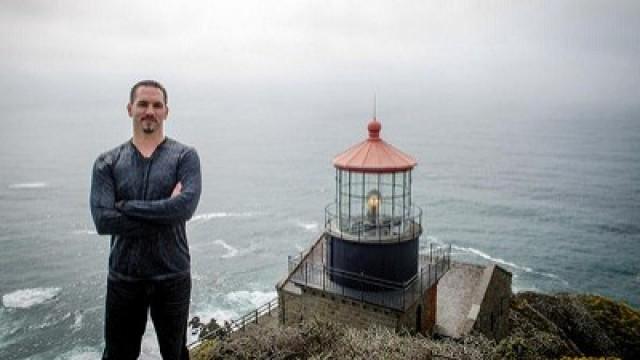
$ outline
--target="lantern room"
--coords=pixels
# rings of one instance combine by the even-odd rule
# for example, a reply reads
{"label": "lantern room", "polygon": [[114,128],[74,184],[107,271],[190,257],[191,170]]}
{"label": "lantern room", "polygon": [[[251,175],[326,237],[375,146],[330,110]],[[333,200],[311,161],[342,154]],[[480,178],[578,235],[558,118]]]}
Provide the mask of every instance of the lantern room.
{"label": "lantern room", "polygon": [[[374,118],[368,125],[368,138],[336,156],[333,162],[336,169],[335,184],[335,202],[327,207],[325,213],[325,231],[329,239],[328,257],[327,262],[332,269],[345,272],[345,274],[356,274],[383,280],[403,283],[415,277],[418,267],[418,238],[422,232],[420,208],[412,203],[412,182],[411,171],[416,165],[416,160],[386,142],[380,136],[382,125]],[[349,286],[363,287],[348,280],[349,276],[334,276],[333,280]]]}

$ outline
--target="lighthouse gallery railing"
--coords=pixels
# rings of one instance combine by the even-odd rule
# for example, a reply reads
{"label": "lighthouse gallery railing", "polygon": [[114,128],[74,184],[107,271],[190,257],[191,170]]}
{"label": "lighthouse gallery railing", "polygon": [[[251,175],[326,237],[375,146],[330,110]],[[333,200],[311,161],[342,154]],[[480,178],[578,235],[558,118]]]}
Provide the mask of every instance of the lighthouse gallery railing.
{"label": "lighthouse gallery railing", "polygon": [[370,219],[362,214],[353,216],[344,214],[340,215],[339,209],[335,203],[331,203],[325,207],[325,231],[326,231],[339,237],[353,241],[380,242],[398,242],[417,238],[422,232],[422,217],[423,211],[419,206],[413,205],[408,207],[405,213],[394,216],[384,215],[380,215],[373,219]]}
{"label": "lighthouse gallery railing", "polygon": [[[451,246],[443,248],[436,248],[430,247],[429,254],[420,255],[420,269],[414,277],[406,282],[400,283],[356,273],[353,273],[332,268],[321,262],[315,262],[309,257],[305,257],[301,264],[302,255],[288,257],[290,280],[296,284],[316,289],[371,304],[399,310],[405,310],[412,305],[421,295],[444,275],[450,266]],[[361,286],[345,286],[332,280],[336,277],[350,280],[351,284],[358,284]],[[377,291],[363,290],[372,287],[378,289]]]}

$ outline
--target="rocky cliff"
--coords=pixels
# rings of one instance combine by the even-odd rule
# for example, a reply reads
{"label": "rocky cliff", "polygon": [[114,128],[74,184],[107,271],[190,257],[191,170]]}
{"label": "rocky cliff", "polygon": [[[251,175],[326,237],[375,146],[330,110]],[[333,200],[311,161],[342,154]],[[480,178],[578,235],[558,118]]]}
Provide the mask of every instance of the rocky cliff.
{"label": "rocky cliff", "polygon": [[640,311],[629,306],[600,296],[568,294],[548,295],[527,292],[513,295],[509,317],[510,335],[497,343],[478,334],[473,334],[458,340],[446,338],[428,338],[376,328],[365,330],[351,329],[317,319],[295,326],[255,327],[245,332],[240,331],[224,338],[205,342],[191,353],[194,360],[225,359],[450,359],[587,359],[591,357],[604,357],[610,359],[640,359]]}

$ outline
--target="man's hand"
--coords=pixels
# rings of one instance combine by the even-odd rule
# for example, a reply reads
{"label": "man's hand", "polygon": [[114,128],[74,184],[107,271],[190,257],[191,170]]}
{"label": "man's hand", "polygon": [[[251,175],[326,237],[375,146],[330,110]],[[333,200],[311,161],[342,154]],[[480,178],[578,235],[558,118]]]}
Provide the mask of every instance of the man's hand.
{"label": "man's hand", "polygon": [[182,185],[181,182],[178,182],[175,186],[170,197],[171,198],[173,198],[177,196],[181,193],[182,189]]}

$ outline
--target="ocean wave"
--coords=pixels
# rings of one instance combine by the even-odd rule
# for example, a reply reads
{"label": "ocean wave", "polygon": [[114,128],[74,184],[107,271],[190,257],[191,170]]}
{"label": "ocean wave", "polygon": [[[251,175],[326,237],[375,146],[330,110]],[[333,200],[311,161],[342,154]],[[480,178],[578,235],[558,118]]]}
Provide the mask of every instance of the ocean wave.
{"label": "ocean wave", "polygon": [[238,253],[238,249],[230,245],[224,241],[222,240],[215,240],[214,243],[219,245],[223,247],[227,252],[220,257],[223,258],[228,258],[235,257]]}
{"label": "ocean wave", "polygon": [[94,348],[86,346],[81,346],[73,348],[71,351],[62,354],[56,357],[55,360],[99,360],[102,356],[100,351]]}
{"label": "ocean wave", "polygon": [[75,332],[81,329],[84,316],[83,316],[82,312],[78,311],[75,311],[74,314],[74,321],[72,325],[71,326],[72,331]]}
{"label": "ocean wave", "polygon": [[67,312],[61,317],[55,314],[51,313],[47,315],[41,323],[37,323],[35,322],[28,326],[29,329],[45,329],[45,328],[53,326],[62,322],[71,317],[71,313]]}
{"label": "ocean wave", "polygon": [[[464,247],[451,244],[452,249],[472,254],[495,263],[508,267],[512,269],[519,270],[524,272],[541,276],[556,280],[562,283],[566,286],[570,285],[568,282],[557,275],[552,273],[540,271],[535,270],[529,267],[521,265],[499,258],[490,255],[480,250],[470,247]],[[438,245],[442,246],[446,245],[440,241],[435,237],[431,236],[427,236],[427,239]]]}
{"label": "ocean wave", "polygon": [[4,306],[8,308],[18,308],[25,309],[37,305],[42,304],[55,298],[60,292],[62,288],[32,288],[30,289],[26,289],[18,290],[8,294],[3,295],[2,300]]}
{"label": "ocean wave", "polygon": [[81,230],[76,230],[72,231],[72,234],[77,235],[98,235],[97,231],[93,230],[85,229],[79,229]]}
{"label": "ocean wave", "polygon": [[23,320],[17,320],[13,319],[6,315],[9,312],[4,308],[0,306],[0,350],[11,344],[15,343],[17,338],[20,336],[14,336],[15,334],[23,331],[26,327]]}
{"label": "ocean wave", "polygon": [[32,182],[28,183],[19,183],[11,184],[7,187],[10,189],[37,189],[44,188],[48,186],[48,184],[44,182]]}
{"label": "ocean wave", "polygon": [[196,215],[191,218],[189,222],[192,223],[199,223],[206,222],[212,219],[218,218],[233,217],[251,217],[256,215],[256,213],[250,212],[242,212],[238,213],[228,212],[214,212],[210,213],[205,213]]}
{"label": "ocean wave", "polygon": [[278,295],[275,291],[262,292],[264,291],[250,291],[242,290],[240,291],[235,291],[227,294],[225,298],[228,302],[238,307],[251,307],[256,308],[270,301]]}
{"label": "ocean wave", "polygon": [[223,295],[222,299],[218,298],[216,301],[206,302],[205,304],[197,305],[198,310],[189,315],[191,318],[197,315],[202,323],[209,323],[213,318],[221,327],[227,321],[237,320],[246,313],[254,310],[275,298],[277,294],[275,291],[254,291],[242,290],[240,291],[234,291]]}
{"label": "ocean wave", "polygon": [[445,244],[436,237],[434,236],[427,235],[426,238],[428,241],[440,246],[445,245]]}
{"label": "ocean wave", "polygon": [[496,263],[510,267],[516,269],[531,273],[535,271],[528,267],[519,265],[512,262],[507,261],[503,259],[494,257],[484,252],[474,248],[470,247],[464,247],[453,245],[451,245],[452,249],[453,249],[473,254],[490,261]]}
{"label": "ocean wave", "polygon": [[306,231],[311,232],[317,232],[319,225],[317,222],[304,222],[298,221],[297,220],[296,225],[302,228]]}
{"label": "ocean wave", "polygon": [[[219,325],[223,325],[224,321],[230,321],[238,318],[241,316],[237,312],[232,310],[219,308],[213,308],[215,309],[206,310],[199,313],[197,315],[200,319],[202,323],[208,323],[214,318]],[[193,317],[194,315],[190,316]]]}
{"label": "ocean wave", "polygon": [[219,325],[223,325],[224,321],[229,321],[237,319],[246,312],[253,310],[261,306],[270,301],[278,295],[275,291],[257,291],[242,290],[230,292],[225,294],[221,301],[217,301],[204,305],[202,309],[191,315],[189,317],[198,316],[203,323],[208,323],[214,318]]}

